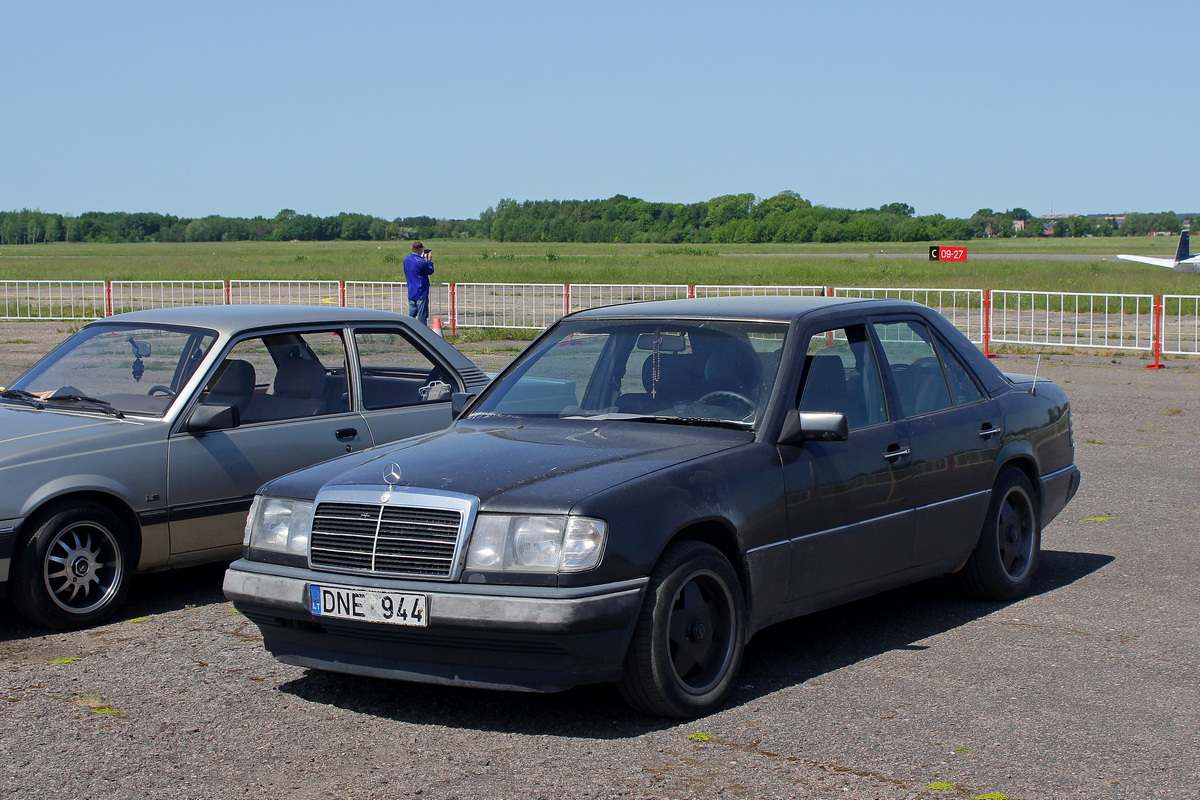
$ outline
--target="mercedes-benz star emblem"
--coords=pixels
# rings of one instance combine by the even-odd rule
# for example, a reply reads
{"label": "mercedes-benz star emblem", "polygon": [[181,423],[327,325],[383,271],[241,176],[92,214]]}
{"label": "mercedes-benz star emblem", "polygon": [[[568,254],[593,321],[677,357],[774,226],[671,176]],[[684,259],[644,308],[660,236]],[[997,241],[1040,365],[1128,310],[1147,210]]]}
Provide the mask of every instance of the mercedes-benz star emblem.
{"label": "mercedes-benz star emblem", "polygon": [[391,462],[384,467],[383,478],[389,487],[396,485],[401,479],[402,475],[400,466],[396,462]]}

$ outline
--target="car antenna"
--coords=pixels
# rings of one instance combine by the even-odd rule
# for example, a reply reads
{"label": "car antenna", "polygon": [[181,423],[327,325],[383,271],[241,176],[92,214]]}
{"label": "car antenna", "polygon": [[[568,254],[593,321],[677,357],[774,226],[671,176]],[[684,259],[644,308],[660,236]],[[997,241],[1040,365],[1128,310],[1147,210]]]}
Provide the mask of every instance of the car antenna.
{"label": "car antenna", "polygon": [[1036,391],[1036,388],[1038,372],[1040,368],[1041,354],[1039,354],[1037,362],[1035,366],[1035,370],[1033,378],[1033,382],[1030,390],[1030,394],[1034,395]]}

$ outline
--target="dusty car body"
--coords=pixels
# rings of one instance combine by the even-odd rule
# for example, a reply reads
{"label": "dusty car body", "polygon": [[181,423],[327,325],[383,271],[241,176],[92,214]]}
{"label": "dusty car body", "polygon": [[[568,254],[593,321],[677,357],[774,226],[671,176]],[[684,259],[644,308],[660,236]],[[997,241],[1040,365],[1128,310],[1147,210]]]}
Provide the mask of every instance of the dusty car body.
{"label": "dusty car body", "polygon": [[683,718],[709,712],[724,702],[737,673],[746,639],[769,624],[916,581],[955,573],[968,592],[995,600],[1012,600],[1028,592],[1036,573],[1042,527],[1058,514],[1078,488],[1067,395],[1051,382],[1004,375],[944,318],[925,306],[899,301],[805,298],[727,298],[652,302],[584,311],[564,318],[523,352],[446,430],[305,469],[264,486],[250,514],[243,556],[226,572],[225,593],[261,629],[266,647],[283,662],[327,670],[425,682],[544,691],[593,682],[617,682],[626,701],[645,712]]}
{"label": "dusty car body", "polygon": [[122,601],[132,573],[237,557],[251,497],[263,482],[309,464],[448,425],[452,392],[480,389],[487,379],[467,358],[407,316],[354,309],[290,306],[232,306],[161,309],[112,316],[85,326],[0,393],[0,579],[0,589],[30,621],[57,628],[83,627],[106,619]]}

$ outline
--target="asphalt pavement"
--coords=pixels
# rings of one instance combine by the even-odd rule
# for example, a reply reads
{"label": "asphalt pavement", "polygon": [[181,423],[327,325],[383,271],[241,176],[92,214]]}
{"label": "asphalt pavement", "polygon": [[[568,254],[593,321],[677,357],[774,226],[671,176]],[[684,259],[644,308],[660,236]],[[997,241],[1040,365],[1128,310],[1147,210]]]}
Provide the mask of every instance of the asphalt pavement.
{"label": "asphalt pavement", "polygon": [[[275,662],[263,649],[257,630],[221,596],[222,567],[212,566],[136,578],[129,602],[114,622],[85,632],[53,633],[27,626],[0,600],[0,798],[43,798],[473,798],[924,798],[1186,798],[1200,795],[1200,462],[1200,360],[1173,360],[1165,370],[1146,370],[1143,357],[1057,356],[1043,357],[1038,375],[1059,382],[1072,397],[1077,460],[1084,474],[1080,494],[1045,531],[1042,567],[1035,595],[1011,605],[964,600],[942,581],[929,582],[772,627],[750,642],[738,687],[725,710],[683,723],[646,718],[626,709],[610,687],[585,687],[552,696],[455,689],[319,673]],[[1004,356],[1000,368],[1031,374],[1034,356]]]}

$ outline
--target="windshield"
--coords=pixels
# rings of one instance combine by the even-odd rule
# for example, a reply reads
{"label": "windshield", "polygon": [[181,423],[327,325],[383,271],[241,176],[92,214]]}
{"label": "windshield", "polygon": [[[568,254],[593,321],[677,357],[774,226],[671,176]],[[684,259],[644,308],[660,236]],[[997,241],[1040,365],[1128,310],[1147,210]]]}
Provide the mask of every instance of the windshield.
{"label": "windshield", "polygon": [[102,324],[86,327],[57,348],[11,386],[7,401],[35,401],[45,408],[69,408],[80,411],[111,411],[144,416],[161,416],[199,364],[216,337],[212,331],[194,329]]}
{"label": "windshield", "polygon": [[520,359],[509,374],[491,386],[471,417],[495,416],[630,419],[753,427],[761,417],[774,384],[787,328],[786,324],[719,320],[575,320],[562,323]]}

